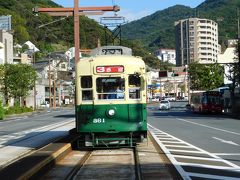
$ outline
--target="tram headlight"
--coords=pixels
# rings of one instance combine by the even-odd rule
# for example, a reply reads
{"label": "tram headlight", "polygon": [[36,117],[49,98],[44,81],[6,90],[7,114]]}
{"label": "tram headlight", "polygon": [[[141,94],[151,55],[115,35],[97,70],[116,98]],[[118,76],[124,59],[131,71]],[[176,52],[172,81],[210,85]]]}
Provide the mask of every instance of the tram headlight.
{"label": "tram headlight", "polygon": [[109,117],[110,116],[114,116],[116,112],[115,111],[114,109],[109,109],[108,112]]}

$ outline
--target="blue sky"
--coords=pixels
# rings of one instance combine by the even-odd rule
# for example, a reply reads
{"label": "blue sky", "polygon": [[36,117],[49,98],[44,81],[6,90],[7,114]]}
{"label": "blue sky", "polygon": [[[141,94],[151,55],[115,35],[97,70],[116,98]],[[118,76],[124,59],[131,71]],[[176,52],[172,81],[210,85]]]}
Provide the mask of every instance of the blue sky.
{"label": "blue sky", "polygon": [[[189,6],[193,8],[205,1],[203,0],[79,0],[79,6],[85,7],[88,6],[111,6],[115,4],[119,5],[121,9],[118,13],[118,15],[126,17],[129,21],[135,20],[151,14],[159,10],[162,10],[169,7],[173,6],[177,4],[182,5]],[[74,0],[52,0],[58,4],[62,5],[64,7],[73,7],[74,5]],[[113,15],[113,13],[105,13],[104,16]],[[93,18],[97,20],[96,16]]]}

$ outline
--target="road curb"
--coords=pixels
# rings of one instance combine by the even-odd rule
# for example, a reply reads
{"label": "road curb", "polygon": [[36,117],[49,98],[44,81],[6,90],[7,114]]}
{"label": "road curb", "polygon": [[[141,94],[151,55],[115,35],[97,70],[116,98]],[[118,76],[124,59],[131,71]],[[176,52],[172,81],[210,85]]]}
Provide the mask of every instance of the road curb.
{"label": "road curb", "polygon": [[34,153],[19,160],[12,164],[11,164],[0,171],[0,179],[6,179],[10,180],[21,179],[27,179],[31,178],[37,174],[45,166],[52,163],[54,164],[56,159],[60,158],[66,153],[71,150],[72,146],[71,144],[77,137],[76,135],[72,134],[71,134],[48,145],[40,149]]}

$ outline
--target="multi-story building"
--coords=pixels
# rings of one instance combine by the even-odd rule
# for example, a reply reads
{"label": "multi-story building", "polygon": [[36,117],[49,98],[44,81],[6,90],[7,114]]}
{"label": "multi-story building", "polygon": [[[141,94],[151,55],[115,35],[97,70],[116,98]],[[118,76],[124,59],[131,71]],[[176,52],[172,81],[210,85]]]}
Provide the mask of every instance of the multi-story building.
{"label": "multi-story building", "polygon": [[4,44],[0,42],[0,64],[3,64],[4,62]]}
{"label": "multi-story building", "polygon": [[[1,53],[0,56],[2,60],[0,60],[0,61],[2,64],[9,63],[13,63],[13,35],[8,32],[4,30],[0,30],[0,41],[3,45],[3,52],[0,52]],[[2,58],[3,56],[3,60]]]}
{"label": "multi-story building", "polygon": [[192,62],[196,61],[200,63],[205,64],[213,63],[217,62],[218,56],[219,47],[218,42],[218,24],[211,20],[207,19],[193,18],[181,20],[175,22],[175,26],[176,48],[176,66],[183,66]]}
{"label": "multi-story building", "polygon": [[159,59],[164,62],[168,62],[174,64],[176,64],[176,54],[175,49],[159,49],[155,51],[154,54],[154,55],[158,57],[158,59]]}

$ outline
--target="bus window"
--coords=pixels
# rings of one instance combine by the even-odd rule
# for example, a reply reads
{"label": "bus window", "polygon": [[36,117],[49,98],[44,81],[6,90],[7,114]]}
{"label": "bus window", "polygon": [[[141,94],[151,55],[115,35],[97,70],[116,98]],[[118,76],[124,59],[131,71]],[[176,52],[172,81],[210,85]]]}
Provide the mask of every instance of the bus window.
{"label": "bus window", "polygon": [[97,77],[96,84],[98,96],[98,99],[124,99],[125,95],[124,90],[125,92],[125,79],[120,77],[99,77],[98,79]]}
{"label": "bus window", "polygon": [[202,103],[205,104],[209,103],[208,102],[208,99],[206,95],[203,95],[202,99]]}
{"label": "bus window", "polygon": [[140,99],[140,94],[141,80],[140,76],[135,74],[131,74],[133,75],[129,75],[129,98],[132,99]]}
{"label": "bus window", "polygon": [[92,83],[92,77],[90,76],[82,76],[81,79],[82,96],[82,100],[85,101],[89,100],[93,100],[93,96]]}

